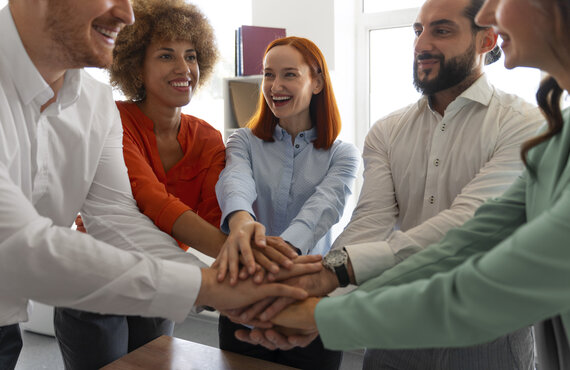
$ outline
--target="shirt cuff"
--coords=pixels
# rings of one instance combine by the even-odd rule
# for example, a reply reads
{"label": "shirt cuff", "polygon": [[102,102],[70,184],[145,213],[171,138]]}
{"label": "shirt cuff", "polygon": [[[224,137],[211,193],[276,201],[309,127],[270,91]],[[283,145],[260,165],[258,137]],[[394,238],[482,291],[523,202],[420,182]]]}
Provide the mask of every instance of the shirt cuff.
{"label": "shirt cuff", "polygon": [[176,202],[171,202],[165,207],[161,211],[156,221],[156,225],[163,231],[171,235],[173,225],[176,221],[184,212],[189,211],[193,211],[192,209],[180,201],[174,201]]}
{"label": "shirt cuff", "polygon": [[349,256],[357,284],[359,285],[366,281],[379,275],[397,264],[396,258],[387,242],[383,241],[378,242],[371,242],[348,245],[344,247]]}
{"label": "shirt cuff", "polygon": [[238,211],[245,211],[249,213],[256,220],[252,207],[250,203],[244,199],[235,197],[230,199],[226,199],[222,207],[221,226],[220,224],[221,231],[229,235],[229,223],[228,216],[232,213]]}
{"label": "shirt cuff", "polygon": [[156,296],[150,306],[150,315],[171,318],[177,322],[181,322],[185,320],[193,307],[199,292],[201,285],[201,272],[199,267],[183,263],[164,260],[161,261],[163,266],[162,273],[159,283]]}
{"label": "shirt cuff", "polygon": [[293,223],[280,235],[282,239],[288,242],[300,250],[302,255],[307,255],[311,249],[315,246],[315,242],[313,240],[313,236],[312,232],[309,228],[304,225],[300,223]]}

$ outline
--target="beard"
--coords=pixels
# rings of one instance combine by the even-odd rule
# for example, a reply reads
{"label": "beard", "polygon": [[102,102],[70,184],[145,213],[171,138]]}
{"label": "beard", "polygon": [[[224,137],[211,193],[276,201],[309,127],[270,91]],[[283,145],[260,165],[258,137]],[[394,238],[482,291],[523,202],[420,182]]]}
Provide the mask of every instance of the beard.
{"label": "beard", "polygon": [[66,68],[99,67],[105,67],[109,65],[112,60],[112,50],[97,50],[90,35],[91,29],[91,24],[87,24],[78,20],[70,4],[64,4],[65,2],[52,0],[49,3],[46,27],[45,31],[53,42],[52,54],[52,58]]}
{"label": "beard", "polygon": [[[432,95],[440,91],[450,88],[459,84],[471,75],[475,62],[476,49],[473,41],[468,50],[464,53],[446,61],[444,56],[440,54],[435,54],[425,53],[416,56],[413,67],[413,83],[416,90],[424,95]],[[437,75],[430,80],[431,69],[425,70],[425,77],[421,81],[418,75],[418,60],[435,59],[439,61],[439,71]]]}

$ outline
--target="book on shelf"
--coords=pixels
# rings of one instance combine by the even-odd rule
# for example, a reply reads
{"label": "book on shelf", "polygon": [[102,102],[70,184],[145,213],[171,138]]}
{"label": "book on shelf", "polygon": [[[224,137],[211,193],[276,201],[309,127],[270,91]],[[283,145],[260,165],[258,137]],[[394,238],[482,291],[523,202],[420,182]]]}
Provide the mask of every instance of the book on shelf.
{"label": "book on shelf", "polygon": [[286,28],[280,28],[253,26],[242,25],[236,32],[236,76],[240,76],[257,75],[262,74],[263,56],[268,45],[274,40],[286,36]]}

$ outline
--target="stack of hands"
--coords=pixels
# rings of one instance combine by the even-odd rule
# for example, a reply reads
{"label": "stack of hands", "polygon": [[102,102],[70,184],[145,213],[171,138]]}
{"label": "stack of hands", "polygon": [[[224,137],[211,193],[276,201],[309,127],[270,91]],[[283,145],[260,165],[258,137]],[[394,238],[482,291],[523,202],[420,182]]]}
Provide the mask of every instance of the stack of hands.
{"label": "stack of hands", "polygon": [[320,255],[312,255],[300,256],[296,248],[279,237],[265,235],[265,227],[256,221],[248,221],[240,225],[239,231],[230,233],[211,270],[216,271],[216,282],[237,289],[250,299],[252,295],[264,297],[251,304],[240,307],[237,301],[226,304],[214,305],[221,313],[235,322],[252,327],[252,330],[238,330],[235,335],[239,340],[273,349],[287,350],[297,346],[305,347],[317,337],[318,333],[314,317],[315,307],[321,297],[333,291],[338,285],[336,274],[322,266]]}

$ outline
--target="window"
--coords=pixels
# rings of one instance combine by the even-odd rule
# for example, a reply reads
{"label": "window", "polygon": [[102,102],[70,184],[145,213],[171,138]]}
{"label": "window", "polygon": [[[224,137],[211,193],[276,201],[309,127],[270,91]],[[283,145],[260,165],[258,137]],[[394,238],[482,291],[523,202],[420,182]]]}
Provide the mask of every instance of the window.
{"label": "window", "polygon": [[413,55],[412,44],[415,36],[410,26],[370,31],[370,40],[369,44],[370,52],[370,125],[378,119],[399,108],[405,106],[419,98],[420,94],[414,89],[412,74]]}
{"label": "window", "polygon": [[[366,127],[360,128],[357,133],[357,142],[362,142],[369,127],[377,120],[385,115],[417,100],[421,96],[414,88],[412,82],[413,60],[413,48],[414,34],[411,27],[419,8],[412,9],[406,8],[411,4],[421,2],[412,0],[394,3],[401,9],[395,9],[396,5],[390,5],[385,2],[364,0],[364,10],[359,22],[360,41],[357,47],[357,55],[367,55],[369,58],[361,58],[357,69],[364,71],[358,75],[359,86],[365,87],[369,90],[360,96],[367,101],[356,108],[363,112],[358,112],[363,121],[367,122]],[[540,70],[529,68],[518,68],[508,71],[504,66],[504,58],[485,68],[491,82],[498,88],[507,92],[516,94],[535,104],[535,94],[541,78]],[[365,14],[369,2],[368,9],[382,9],[379,13]]]}
{"label": "window", "polygon": [[363,11],[366,13],[375,13],[388,11],[405,9],[416,8],[420,7],[425,0],[404,0],[392,1],[370,0],[364,0],[363,5]]}

